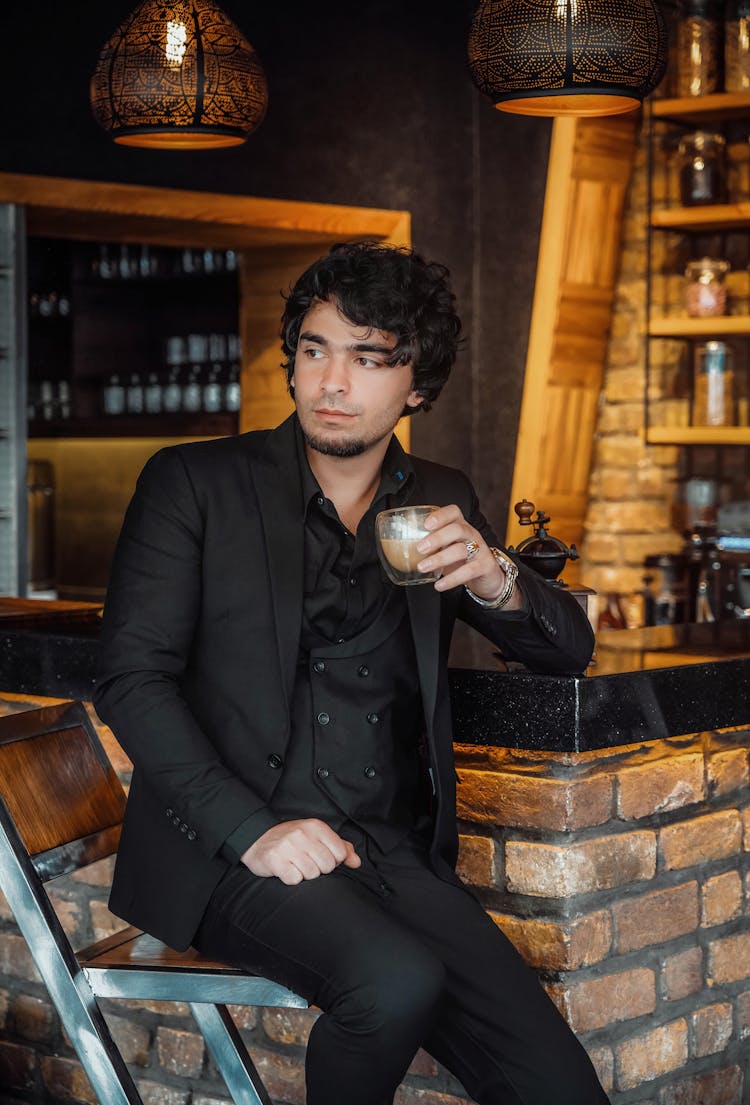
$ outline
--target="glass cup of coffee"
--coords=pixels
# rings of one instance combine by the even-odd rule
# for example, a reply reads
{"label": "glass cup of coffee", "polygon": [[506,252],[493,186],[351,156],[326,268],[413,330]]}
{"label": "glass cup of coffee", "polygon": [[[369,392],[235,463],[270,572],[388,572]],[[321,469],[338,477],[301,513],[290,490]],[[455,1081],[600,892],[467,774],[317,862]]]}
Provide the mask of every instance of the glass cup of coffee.
{"label": "glass cup of coffee", "polygon": [[440,570],[422,574],[417,567],[418,563],[428,555],[417,550],[417,544],[430,533],[424,526],[425,519],[438,508],[430,505],[415,505],[388,510],[378,513],[376,520],[376,545],[381,562],[388,577],[395,585],[410,586],[435,582],[441,575]]}

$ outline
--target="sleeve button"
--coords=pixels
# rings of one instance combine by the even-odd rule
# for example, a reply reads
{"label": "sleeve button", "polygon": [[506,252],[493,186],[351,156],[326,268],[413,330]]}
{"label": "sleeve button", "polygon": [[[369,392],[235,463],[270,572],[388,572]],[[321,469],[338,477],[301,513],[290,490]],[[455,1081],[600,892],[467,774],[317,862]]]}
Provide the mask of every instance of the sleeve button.
{"label": "sleeve button", "polygon": [[366,664],[362,664],[357,670],[357,674],[361,677],[365,677],[369,676],[370,672],[369,673],[369,668]]}
{"label": "sleeve button", "polygon": [[315,673],[321,674],[326,671],[326,665],[324,661],[318,660],[313,663],[313,669]]}
{"label": "sleeve button", "polygon": [[319,778],[324,779],[328,778],[330,772],[324,767],[318,767],[316,772]]}
{"label": "sleeve button", "polygon": [[328,725],[331,719],[329,714],[325,712],[320,712],[317,716],[317,721],[322,725]]}
{"label": "sleeve button", "polygon": [[283,762],[282,757],[275,753],[271,753],[267,758],[267,762],[270,767],[274,769],[278,769],[282,766]]}
{"label": "sleeve button", "polygon": [[375,777],[376,773],[376,769],[372,766],[366,766],[364,769],[364,774],[367,778],[371,778]]}
{"label": "sleeve button", "polygon": [[187,833],[187,839],[192,842],[193,841],[197,838],[197,833],[193,830],[189,830]]}
{"label": "sleeve button", "polygon": [[167,808],[166,813],[167,818],[172,819],[174,816],[174,812],[171,808]]}
{"label": "sleeve button", "polygon": [[371,724],[376,724],[380,721],[379,716],[376,712],[372,712],[367,714],[367,721]]}

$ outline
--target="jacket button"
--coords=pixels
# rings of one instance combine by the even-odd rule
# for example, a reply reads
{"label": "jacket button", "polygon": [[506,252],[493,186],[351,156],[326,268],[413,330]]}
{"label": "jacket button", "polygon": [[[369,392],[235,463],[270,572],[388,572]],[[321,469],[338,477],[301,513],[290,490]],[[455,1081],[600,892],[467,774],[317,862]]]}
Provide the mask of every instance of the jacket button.
{"label": "jacket button", "polygon": [[267,761],[268,765],[273,769],[277,769],[281,767],[283,763],[282,757],[275,753],[273,753],[268,756]]}
{"label": "jacket button", "polygon": [[321,725],[325,725],[329,724],[330,720],[330,715],[325,712],[320,712],[317,716],[317,720]]}
{"label": "jacket button", "polygon": [[372,712],[367,714],[367,721],[371,724],[376,724],[380,721],[379,716],[376,712]]}
{"label": "jacket button", "polygon": [[195,840],[197,836],[196,832],[193,830],[189,830],[187,833],[187,840],[191,841],[191,842]]}
{"label": "jacket button", "polygon": [[326,665],[324,661],[318,660],[313,663],[313,670],[317,673],[324,673],[326,670]]}
{"label": "jacket button", "polygon": [[369,676],[369,668],[366,664],[362,664],[357,670],[357,674],[361,677],[365,677]]}
{"label": "jacket button", "polygon": [[170,808],[169,807],[166,811],[166,817],[170,819],[174,817],[174,811]]}
{"label": "jacket button", "polygon": [[317,774],[319,778],[324,779],[328,778],[330,772],[324,767],[317,767]]}
{"label": "jacket button", "polygon": [[376,773],[376,769],[372,766],[368,766],[364,768],[364,774],[367,778],[371,778],[375,777]]}

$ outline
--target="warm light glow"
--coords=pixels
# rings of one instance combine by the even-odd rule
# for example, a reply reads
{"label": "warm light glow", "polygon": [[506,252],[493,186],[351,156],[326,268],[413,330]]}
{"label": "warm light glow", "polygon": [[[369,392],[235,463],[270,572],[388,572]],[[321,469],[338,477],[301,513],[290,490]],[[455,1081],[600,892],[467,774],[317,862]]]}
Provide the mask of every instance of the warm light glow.
{"label": "warm light glow", "polygon": [[165,52],[167,64],[171,69],[179,68],[182,64],[186,50],[187,30],[183,22],[167,21]]}
{"label": "warm light glow", "polygon": [[592,94],[577,93],[572,95],[539,96],[505,100],[495,105],[496,109],[508,113],[542,117],[565,116],[585,117],[606,116],[628,113],[640,107],[640,102],[637,98],[620,95]]}

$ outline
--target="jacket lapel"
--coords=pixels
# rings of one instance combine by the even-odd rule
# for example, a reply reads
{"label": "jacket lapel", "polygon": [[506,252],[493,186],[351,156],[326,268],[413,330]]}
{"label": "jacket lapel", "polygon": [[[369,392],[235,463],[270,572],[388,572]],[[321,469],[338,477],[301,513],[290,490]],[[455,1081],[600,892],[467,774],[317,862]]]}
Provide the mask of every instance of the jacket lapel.
{"label": "jacket lapel", "polygon": [[[408,607],[415,650],[424,711],[428,732],[432,730],[432,723],[437,697],[440,639],[441,597],[432,584],[423,584],[406,588]],[[417,478],[408,497],[408,502],[416,504],[430,501],[426,496],[421,483]]]}
{"label": "jacket lapel", "polygon": [[278,650],[287,703],[290,702],[298,656],[303,596],[304,521],[293,415],[268,435],[261,455],[250,460],[252,478],[260,506],[275,619]]}

